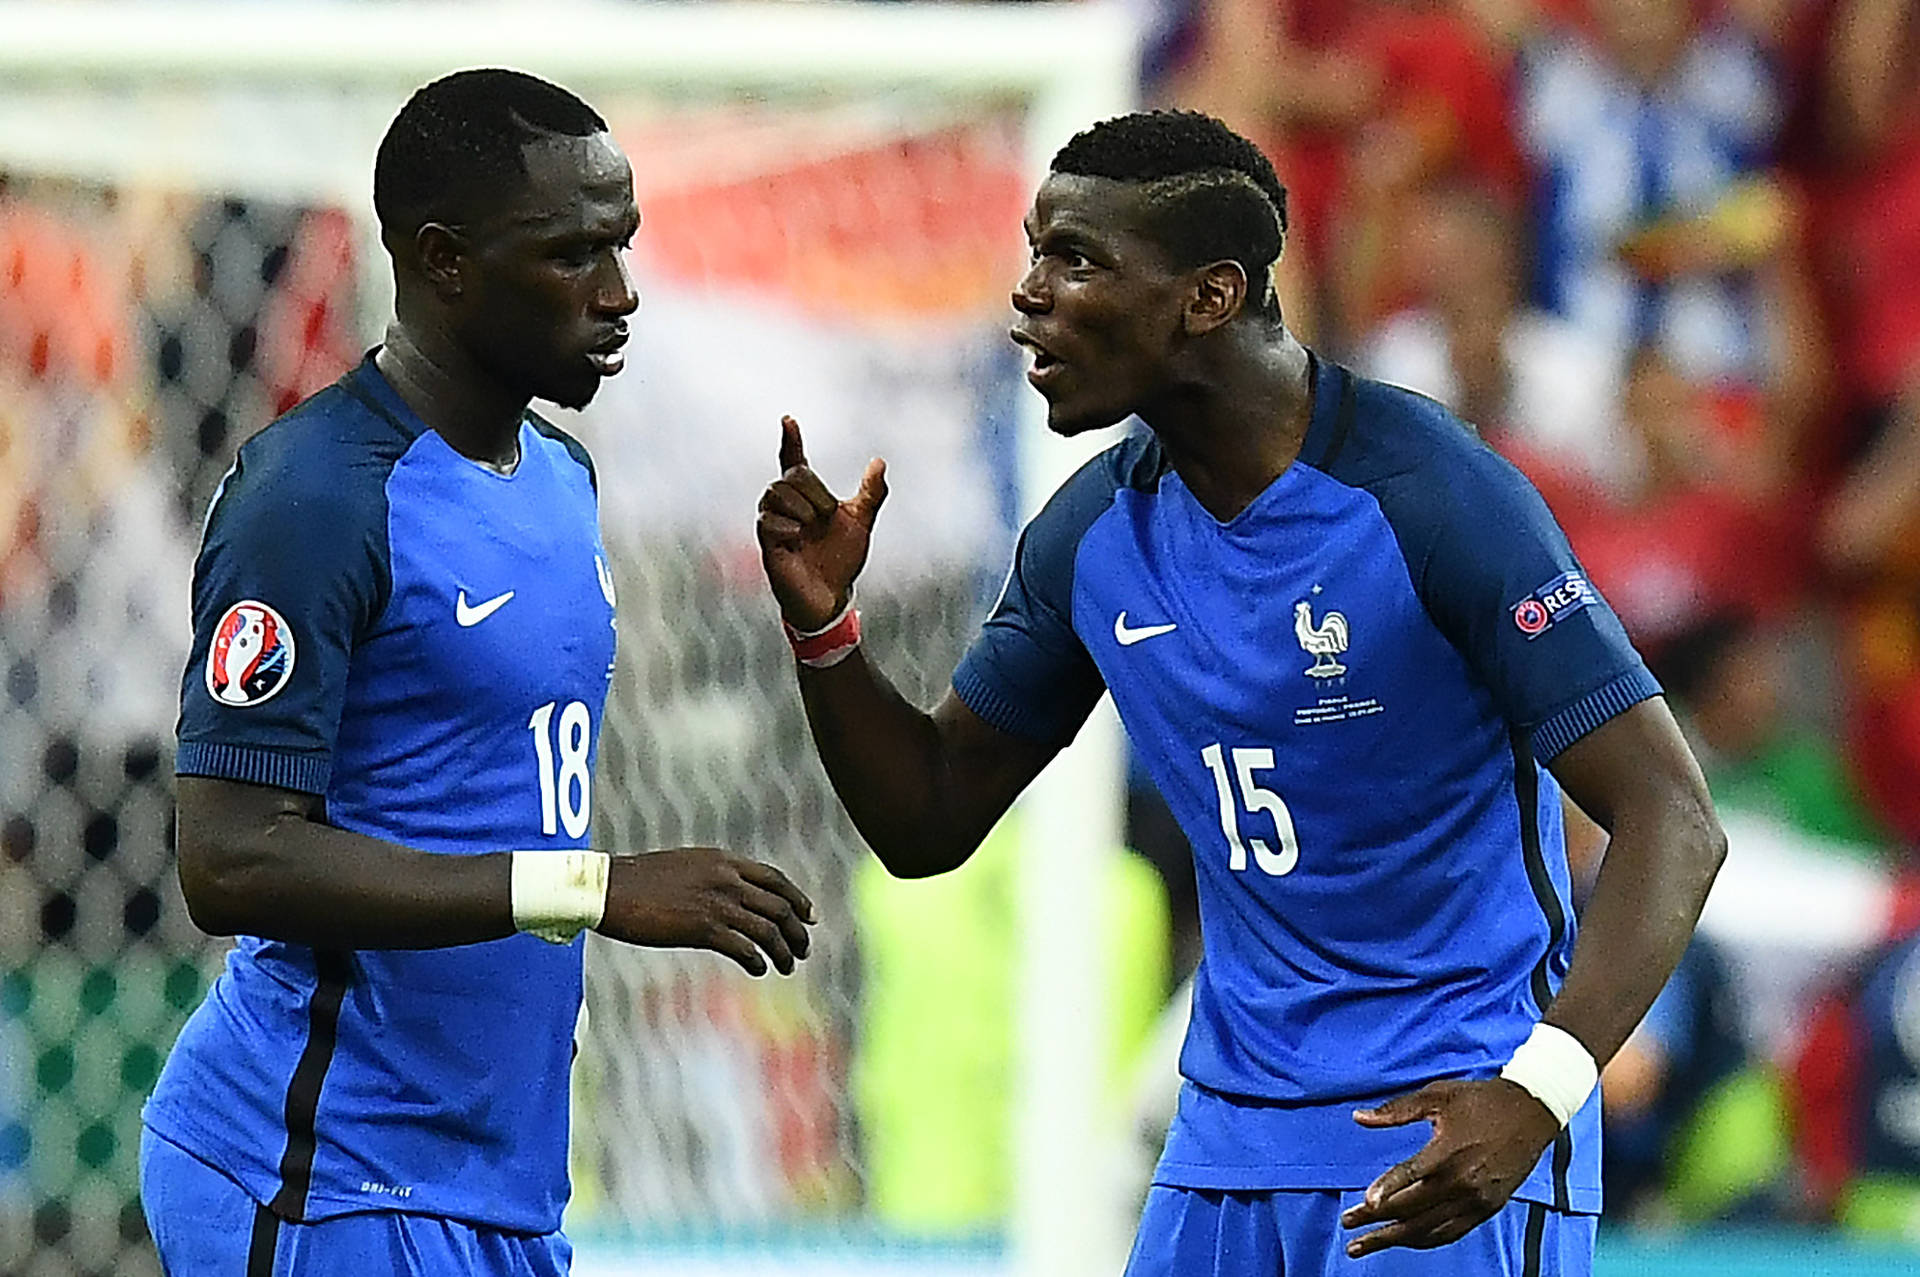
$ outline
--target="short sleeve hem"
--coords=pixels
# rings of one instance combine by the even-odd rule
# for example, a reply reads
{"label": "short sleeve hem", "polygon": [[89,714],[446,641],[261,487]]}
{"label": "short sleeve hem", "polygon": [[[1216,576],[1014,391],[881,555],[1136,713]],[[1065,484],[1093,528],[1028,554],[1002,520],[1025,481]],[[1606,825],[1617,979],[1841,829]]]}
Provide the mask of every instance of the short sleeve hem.
{"label": "short sleeve hem", "polygon": [[1532,733],[1532,747],[1537,760],[1543,763],[1549,761],[1577,741],[1606,722],[1636,705],[1662,693],[1659,684],[1643,666],[1625,672],[1556,713],[1537,726]]}
{"label": "short sleeve hem", "polygon": [[1059,743],[1062,734],[1057,727],[1016,700],[1006,695],[983,675],[972,661],[963,661],[952,676],[952,686],[959,698],[981,719],[1000,731],[1042,744]]}
{"label": "short sleeve hem", "polygon": [[326,793],[332,764],[330,758],[287,753],[269,749],[208,742],[181,743],[176,753],[175,775],[196,775],[263,785],[317,795]]}

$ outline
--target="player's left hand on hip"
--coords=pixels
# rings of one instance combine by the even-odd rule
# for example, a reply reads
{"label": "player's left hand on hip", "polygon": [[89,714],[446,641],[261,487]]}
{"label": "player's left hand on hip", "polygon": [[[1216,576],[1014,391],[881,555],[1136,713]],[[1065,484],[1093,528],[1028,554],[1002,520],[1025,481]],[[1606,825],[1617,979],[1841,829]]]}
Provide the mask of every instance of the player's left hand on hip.
{"label": "player's left hand on hip", "polygon": [[1364,1200],[1342,1214],[1342,1224],[1350,1229],[1382,1224],[1347,1243],[1347,1254],[1355,1258],[1391,1247],[1430,1248],[1451,1243],[1500,1211],[1560,1130],[1551,1111],[1512,1081],[1496,1080],[1436,1082],[1371,1109],[1356,1110],[1354,1120],[1367,1127],[1392,1127],[1425,1120],[1433,1125],[1432,1137],[1418,1154],[1388,1169],[1366,1189]]}

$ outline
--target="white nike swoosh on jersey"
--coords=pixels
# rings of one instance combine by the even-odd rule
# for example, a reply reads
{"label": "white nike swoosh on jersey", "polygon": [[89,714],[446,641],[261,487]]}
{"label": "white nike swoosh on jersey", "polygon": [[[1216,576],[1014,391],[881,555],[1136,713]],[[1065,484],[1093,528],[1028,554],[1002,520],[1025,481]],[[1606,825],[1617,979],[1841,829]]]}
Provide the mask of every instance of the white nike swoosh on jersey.
{"label": "white nike swoosh on jersey", "polygon": [[1177,623],[1169,623],[1130,628],[1126,624],[1126,613],[1123,609],[1116,617],[1114,625],[1114,637],[1123,646],[1129,646],[1147,639],[1173,631],[1177,628]]}
{"label": "white nike swoosh on jersey", "polygon": [[456,620],[461,627],[472,627],[490,616],[514,597],[515,591],[510,590],[500,595],[473,606],[469,606],[464,590],[460,590],[456,600]]}

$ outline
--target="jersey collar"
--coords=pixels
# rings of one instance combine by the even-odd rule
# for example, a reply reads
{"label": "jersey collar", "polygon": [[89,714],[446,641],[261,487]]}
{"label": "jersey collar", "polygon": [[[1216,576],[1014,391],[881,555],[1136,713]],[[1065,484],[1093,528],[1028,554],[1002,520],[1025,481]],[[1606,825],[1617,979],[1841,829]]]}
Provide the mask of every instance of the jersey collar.
{"label": "jersey collar", "polygon": [[429,427],[409,406],[379,370],[375,357],[381,347],[375,346],[367,351],[361,362],[341,383],[347,391],[396,428],[409,443],[428,431]]}
{"label": "jersey collar", "polygon": [[1352,374],[1338,363],[1321,358],[1309,349],[1309,381],[1313,401],[1308,430],[1298,455],[1298,462],[1323,471],[1339,453],[1351,425],[1352,409]]}

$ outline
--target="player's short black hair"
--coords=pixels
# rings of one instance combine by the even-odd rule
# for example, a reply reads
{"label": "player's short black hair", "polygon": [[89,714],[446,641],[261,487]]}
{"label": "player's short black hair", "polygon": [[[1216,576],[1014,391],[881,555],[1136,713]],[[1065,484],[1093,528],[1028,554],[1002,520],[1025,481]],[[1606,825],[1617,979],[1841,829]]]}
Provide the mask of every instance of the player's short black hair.
{"label": "player's short black hair", "polygon": [[416,90],[389,126],[376,154],[373,201],[384,236],[409,236],[429,219],[459,224],[487,201],[518,190],[527,177],[521,148],[545,136],[585,137],[608,129],[605,121],[592,107],[565,89],[523,72],[493,68],[459,71]]}
{"label": "player's short black hair", "polygon": [[1057,173],[1113,179],[1145,186],[1152,223],[1148,230],[1181,268],[1229,259],[1239,262],[1259,295],[1256,302],[1270,319],[1280,315],[1271,286],[1271,269],[1283,250],[1288,223],[1287,193],[1268,158],[1252,143],[1212,116],[1193,111],[1159,110],[1108,118],[1073,137],[1054,157],[1050,168]]}

